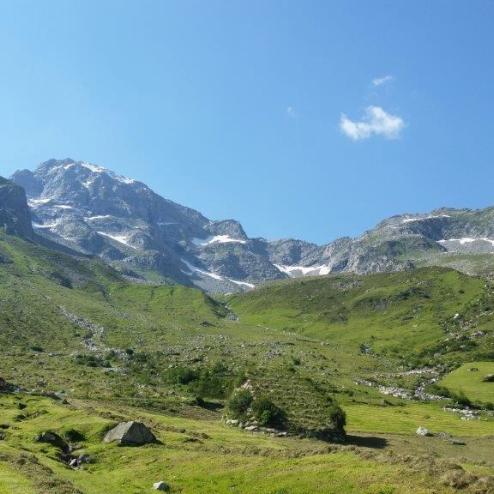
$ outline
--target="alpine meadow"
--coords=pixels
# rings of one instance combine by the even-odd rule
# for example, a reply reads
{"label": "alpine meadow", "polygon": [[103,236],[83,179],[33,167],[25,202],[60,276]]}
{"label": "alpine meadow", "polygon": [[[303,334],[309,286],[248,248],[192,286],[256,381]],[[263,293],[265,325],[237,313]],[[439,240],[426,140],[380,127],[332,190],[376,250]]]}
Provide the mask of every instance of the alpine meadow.
{"label": "alpine meadow", "polygon": [[187,494],[494,494],[494,291],[493,98],[494,2],[444,1],[246,1],[71,0],[0,0],[0,105],[2,109],[0,175],[0,494],[140,494],[156,491]]}

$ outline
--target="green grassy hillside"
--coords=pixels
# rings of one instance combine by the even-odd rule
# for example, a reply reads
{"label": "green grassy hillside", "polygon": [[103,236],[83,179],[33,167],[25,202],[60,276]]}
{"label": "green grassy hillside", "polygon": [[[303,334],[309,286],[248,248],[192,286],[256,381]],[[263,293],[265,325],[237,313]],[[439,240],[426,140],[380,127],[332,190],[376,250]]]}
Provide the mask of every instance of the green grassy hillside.
{"label": "green grassy hillside", "polygon": [[[243,295],[233,296],[228,303],[246,322],[312,337],[353,351],[366,347],[368,352],[391,356],[402,356],[412,360],[416,355],[421,356],[424,365],[455,359],[463,359],[468,355],[494,359],[493,331],[489,329],[478,339],[472,334],[480,328],[489,328],[493,319],[494,299],[491,286],[484,279],[471,277],[453,270],[441,268],[422,268],[414,271],[364,276],[348,275],[287,281],[270,285]],[[458,338],[454,344],[450,338]]]}
{"label": "green grassy hillside", "polygon": [[486,377],[494,375],[494,362],[471,362],[464,364],[460,367],[446,376],[441,382],[443,386],[456,393],[464,393],[471,401],[487,402],[494,403],[494,376],[491,381]]}
{"label": "green grassy hillside", "polygon": [[[472,481],[472,487],[482,484],[473,480],[468,472],[481,472],[482,468],[464,462],[453,464],[434,457],[434,446],[417,456],[412,465],[407,464],[407,456],[398,449],[394,454],[366,447],[329,445],[319,441],[288,438],[271,438],[232,429],[216,421],[176,418],[144,410],[74,401],[65,406],[50,399],[18,395],[1,398],[0,405],[7,436],[0,444],[0,492],[65,494],[80,493],[102,494],[117,492],[123,494],[150,492],[153,482],[165,480],[173,492],[190,493],[229,493],[304,494],[309,492],[338,493],[454,493],[445,480],[455,472]],[[103,433],[118,420],[140,419],[153,429],[161,443],[139,447],[122,447],[102,443]],[[89,455],[92,461],[81,469],[70,469],[58,460],[59,451],[55,447],[35,441],[36,434],[46,430],[52,430],[67,438],[68,432],[80,434],[73,453]],[[23,418],[19,419],[19,405],[23,406]]]}
{"label": "green grassy hillside", "polygon": [[[485,405],[490,400],[475,382],[464,384],[460,366],[467,362],[493,362],[493,298],[489,282],[440,268],[425,268],[411,272],[367,276],[342,276],[281,282],[218,301],[193,288],[165,285],[133,284],[98,260],[73,257],[0,233],[0,376],[21,390],[16,393],[0,393],[0,418],[0,493],[147,492],[158,479],[168,481],[175,492],[264,492],[268,493],[345,492],[392,493],[405,492],[451,492],[453,471],[459,472],[471,492],[480,492],[481,479],[494,473],[494,458],[489,444],[494,436],[494,418]],[[228,399],[239,385],[247,383],[256,399],[266,397],[286,414],[288,437],[282,438],[226,426],[222,419]],[[70,469],[58,459],[56,451],[32,441],[35,434],[48,428],[63,434],[73,427],[84,434],[83,448],[97,459],[83,470]],[[110,423],[123,419],[140,419],[151,425],[164,444],[135,448],[119,448],[101,443],[101,431]],[[347,415],[347,444],[338,446],[307,438],[332,427],[332,414],[338,402]],[[479,406],[474,420],[462,420],[460,413],[444,411],[444,407],[454,407],[460,390]],[[445,395],[439,400],[408,399],[418,389]],[[419,439],[414,432],[418,426],[427,426],[436,436]],[[69,404],[41,396],[54,393]]]}

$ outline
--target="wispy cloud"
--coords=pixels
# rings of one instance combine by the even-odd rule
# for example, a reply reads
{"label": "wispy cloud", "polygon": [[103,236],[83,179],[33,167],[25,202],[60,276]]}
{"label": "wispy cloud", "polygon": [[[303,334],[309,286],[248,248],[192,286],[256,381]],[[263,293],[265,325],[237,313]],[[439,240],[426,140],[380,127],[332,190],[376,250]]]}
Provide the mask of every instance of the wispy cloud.
{"label": "wispy cloud", "polygon": [[405,125],[404,121],[401,117],[387,113],[384,109],[378,106],[370,106],[365,109],[364,117],[359,121],[354,121],[350,119],[344,114],[341,115],[340,122],[340,128],[345,135],[354,140],[360,140],[369,138],[374,135],[378,136],[382,136],[389,139],[394,139],[398,138]]}
{"label": "wispy cloud", "polygon": [[286,109],[286,115],[291,118],[295,118],[299,115],[293,106],[288,106]]}
{"label": "wispy cloud", "polygon": [[385,75],[385,76],[377,78],[375,78],[372,80],[372,84],[377,87],[388,83],[392,82],[394,78],[392,75]]}

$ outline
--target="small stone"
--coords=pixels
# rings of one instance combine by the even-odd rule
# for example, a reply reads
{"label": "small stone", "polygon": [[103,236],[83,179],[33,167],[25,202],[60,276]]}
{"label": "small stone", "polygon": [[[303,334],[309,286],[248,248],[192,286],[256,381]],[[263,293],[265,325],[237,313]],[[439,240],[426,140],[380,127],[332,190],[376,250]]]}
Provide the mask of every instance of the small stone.
{"label": "small stone", "polygon": [[416,430],[416,434],[420,436],[427,437],[425,436],[430,436],[434,435],[426,428],[421,426]]}
{"label": "small stone", "polygon": [[155,490],[167,492],[170,491],[170,487],[167,483],[163,481],[160,481],[153,484],[153,489]]}

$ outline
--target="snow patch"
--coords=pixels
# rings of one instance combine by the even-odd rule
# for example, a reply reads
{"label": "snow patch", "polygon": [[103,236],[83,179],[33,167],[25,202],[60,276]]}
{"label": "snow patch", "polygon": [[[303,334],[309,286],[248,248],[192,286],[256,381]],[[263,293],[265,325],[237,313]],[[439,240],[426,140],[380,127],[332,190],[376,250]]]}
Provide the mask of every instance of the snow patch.
{"label": "snow patch", "polygon": [[298,273],[304,276],[311,275],[315,276],[318,275],[326,275],[330,273],[330,269],[329,265],[313,266],[283,265],[273,264],[277,269],[291,277],[296,277]]}
{"label": "snow patch", "polygon": [[127,235],[121,235],[109,234],[105,232],[99,231],[97,231],[98,234],[112,239],[133,249],[137,249],[129,243]]}
{"label": "snow patch", "polygon": [[494,240],[486,237],[473,238],[471,237],[467,237],[463,238],[459,238],[443,239],[437,241],[437,243],[443,244],[447,242],[457,242],[461,244],[459,245],[464,245],[470,243],[478,241],[482,241],[487,242],[494,246]]}
{"label": "snow patch", "polygon": [[59,221],[53,221],[55,222],[47,223],[42,223],[44,224],[36,223],[32,223],[33,228],[40,229],[51,229],[56,227],[59,225]]}
{"label": "snow patch", "polygon": [[38,199],[29,199],[28,201],[28,205],[33,208],[35,208],[48,203],[49,202],[53,200],[53,198],[42,198]]}
{"label": "snow patch", "polygon": [[182,262],[186,265],[189,270],[189,272],[187,273],[183,271],[186,274],[190,274],[194,272],[207,276],[220,281],[223,281],[224,279],[223,277],[215,273],[207,272],[209,271],[202,270],[194,266],[182,258]]}
{"label": "snow patch", "polygon": [[255,288],[255,285],[251,283],[245,282],[240,281],[232,279],[229,279],[227,280],[233,283],[241,286],[245,286],[249,288]]}
{"label": "snow patch", "polygon": [[227,235],[217,235],[215,236],[209,237],[206,239],[193,238],[192,242],[196,245],[201,246],[205,246],[217,243],[237,243],[244,244],[248,241],[245,240],[233,238]]}
{"label": "snow patch", "polygon": [[107,173],[110,171],[106,169],[97,165],[92,164],[87,162],[82,162],[81,165],[83,167],[90,170],[91,172],[100,174],[101,173]]}
{"label": "snow patch", "polygon": [[[132,184],[136,182],[135,180],[127,177],[118,175],[111,171],[103,167],[86,162],[81,162],[81,166],[87,169],[96,174],[105,174],[118,181],[125,184]],[[82,184],[87,188],[93,181],[87,181]]]}
{"label": "snow patch", "polygon": [[112,218],[112,216],[110,215],[96,215],[94,216],[82,218],[85,219],[83,220],[90,221],[102,219]]}
{"label": "snow patch", "polygon": [[406,218],[402,220],[402,223],[407,223],[419,221],[436,218],[448,218],[452,216],[445,214],[441,214],[439,215],[431,215],[419,217],[416,217]]}

